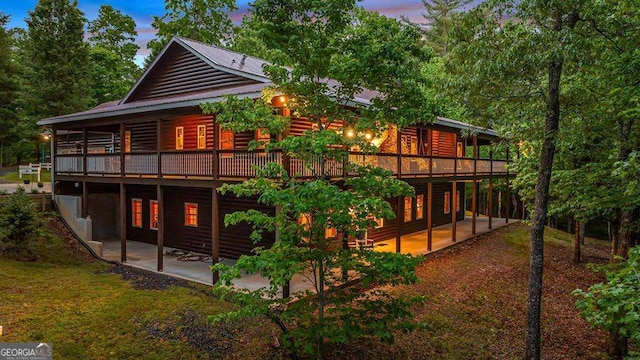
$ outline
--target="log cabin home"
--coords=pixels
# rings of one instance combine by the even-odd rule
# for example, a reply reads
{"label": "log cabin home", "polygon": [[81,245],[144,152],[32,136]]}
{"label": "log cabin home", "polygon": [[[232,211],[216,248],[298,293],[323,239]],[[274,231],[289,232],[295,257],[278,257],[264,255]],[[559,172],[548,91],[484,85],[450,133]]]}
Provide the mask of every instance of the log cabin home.
{"label": "log cabin home", "polygon": [[[253,165],[261,166],[269,162],[283,162],[283,154],[247,151],[249,141],[262,136],[258,130],[239,133],[221,130],[210,115],[203,114],[199,106],[202,102],[219,102],[230,93],[241,98],[260,98],[262,89],[273,85],[262,69],[265,61],[221,48],[182,38],[175,37],[166,47],[122,100],[102,104],[87,111],[42,120],[38,123],[51,129],[52,139],[54,198],[69,196],[78,198],[80,218],[92,217],[92,240],[120,239],[121,261],[127,261],[127,240],[149,243],[158,246],[158,272],[163,270],[163,248],[168,247],[233,259],[251,252],[255,246],[249,239],[250,229],[248,225],[224,226],[224,216],[235,211],[253,208],[272,214],[275,210],[258,203],[255,198],[237,198],[233,195],[221,195],[215,190],[223,183],[238,182],[256,175]],[[378,155],[367,155],[351,152],[350,161],[380,166],[411,184],[416,189],[416,196],[389,200],[396,213],[396,219],[378,219],[379,226],[368,230],[368,239],[395,242],[395,251],[401,252],[403,235],[427,230],[427,251],[431,251],[432,227],[451,223],[454,242],[456,222],[465,219],[465,199],[470,197],[474,235],[477,210],[478,181],[502,179],[509,183],[508,152],[500,159],[495,159],[490,149],[488,158],[480,158],[481,147],[489,148],[500,140],[496,132],[440,117],[435,122],[390,132],[380,142]],[[309,121],[294,118],[288,136],[295,136],[313,127]],[[292,159],[288,163],[290,171],[304,176],[303,164]],[[366,106],[373,96],[372,92],[364,92],[352,101]],[[275,234],[267,234],[260,245],[267,246],[274,241]],[[273,103],[275,109],[284,111],[282,101],[276,96]],[[337,166],[335,176],[344,175]],[[474,136],[463,137],[471,129]]]}

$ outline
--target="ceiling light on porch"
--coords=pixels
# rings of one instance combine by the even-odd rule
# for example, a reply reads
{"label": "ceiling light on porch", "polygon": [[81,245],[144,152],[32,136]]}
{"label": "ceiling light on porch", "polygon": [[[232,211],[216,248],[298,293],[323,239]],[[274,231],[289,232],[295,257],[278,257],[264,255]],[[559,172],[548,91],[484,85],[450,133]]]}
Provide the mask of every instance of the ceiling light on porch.
{"label": "ceiling light on porch", "polygon": [[355,134],[353,130],[351,129],[349,129],[348,131],[347,129],[346,136],[349,138],[353,138]]}
{"label": "ceiling light on porch", "polygon": [[366,133],[365,136],[366,140],[371,140],[372,138],[372,134],[370,133]]}

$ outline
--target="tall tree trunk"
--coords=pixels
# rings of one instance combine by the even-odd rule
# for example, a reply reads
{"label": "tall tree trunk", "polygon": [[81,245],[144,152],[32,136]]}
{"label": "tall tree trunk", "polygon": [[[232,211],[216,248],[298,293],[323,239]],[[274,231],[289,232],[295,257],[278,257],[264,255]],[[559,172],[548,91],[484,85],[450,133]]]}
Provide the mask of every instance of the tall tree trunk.
{"label": "tall tree trunk", "polygon": [[612,220],[610,224],[611,232],[610,230],[611,240],[611,245],[610,262],[615,262],[615,257],[619,254],[620,242],[620,226],[621,220],[620,222],[621,216],[620,212],[617,208],[614,212],[614,217],[613,222]]}
{"label": "tall tree trunk", "polygon": [[625,211],[621,214],[620,221],[619,240],[619,244],[617,254],[618,255],[626,259],[628,257],[628,253],[629,249],[633,246],[635,234],[632,229],[633,219],[633,211]]}
{"label": "tall tree trunk", "polygon": [[3,154],[4,146],[4,139],[2,140],[0,140],[0,168],[4,167],[3,166],[3,158],[4,152]]}
{"label": "tall tree trunk", "polygon": [[586,221],[585,223],[584,221],[579,223],[579,238],[580,244],[584,246],[585,245]]}
{"label": "tall tree trunk", "polygon": [[[557,134],[560,118],[560,83],[563,63],[561,58],[550,62],[548,66],[548,90],[547,111],[544,130],[544,139],[541,151],[536,185],[535,190],[534,213],[531,227],[530,240],[531,244],[529,288],[527,311],[526,344],[525,357],[529,360],[539,360],[541,355],[540,341],[541,333],[540,323],[542,288],[543,272],[544,228],[547,216],[549,193],[549,188],[555,151]],[[562,27],[562,15],[557,13],[554,31],[560,31]]]}
{"label": "tall tree trunk", "polygon": [[574,245],[574,260],[573,258],[574,263],[580,263],[581,261],[581,240],[580,242],[581,234],[581,226],[582,222],[576,220],[575,223]]}
{"label": "tall tree trunk", "polygon": [[612,360],[623,360],[628,354],[628,338],[624,336],[620,335],[618,331],[615,330],[610,332],[609,349],[609,354]]}

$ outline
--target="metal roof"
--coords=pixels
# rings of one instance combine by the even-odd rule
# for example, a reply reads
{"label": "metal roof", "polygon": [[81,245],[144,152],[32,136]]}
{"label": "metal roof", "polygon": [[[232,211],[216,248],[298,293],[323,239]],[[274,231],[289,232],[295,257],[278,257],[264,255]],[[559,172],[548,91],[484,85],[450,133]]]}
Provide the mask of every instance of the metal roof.
{"label": "metal roof", "polygon": [[[273,84],[263,70],[263,66],[270,63],[264,60],[212,45],[180,37],[173,37],[125,97],[120,101],[113,101],[101,104],[89,110],[81,112],[39,120],[38,125],[49,125],[61,123],[143,113],[155,111],[197,106],[205,102],[215,102],[222,101],[226,95],[235,95],[240,97],[259,98],[263,89]],[[246,85],[165,98],[130,102],[125,102],[144,81],[145,78],[158,63],[169,47],[177,43],[216,69],[252,79],[260,82],[260,84]],[[484,135],[498,137],[497,131],[485,129],[447,118],[438,117],[434,123],[437,125],[464,130],[468,129]],[[364,89],[353,98],[353,104],[368,106],[373,98],[381,94],[377,91]],[[336,80],[326,79],[329,87],[340,85]]]}

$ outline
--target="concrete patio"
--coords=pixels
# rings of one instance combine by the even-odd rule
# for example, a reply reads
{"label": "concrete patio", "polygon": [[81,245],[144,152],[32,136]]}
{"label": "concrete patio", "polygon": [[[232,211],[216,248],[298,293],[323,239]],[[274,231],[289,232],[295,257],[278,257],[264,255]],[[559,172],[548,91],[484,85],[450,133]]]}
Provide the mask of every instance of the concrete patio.
{"label": "concrete patio", "polygon": [[[180,261],[174,256],[165,255],[174,248],[164,247],[165,256],[163,261],[164,269],[163,273],[175,277],[210,285],[213,279],[210,269],[211,262],[195,261]],[[477,218],[475,236],[471,232],[471,217],[457,222],[457,243],[451,241],[451,224],[434,227],[433,232],[432,252],[438,251],[492,230],[488,228],[488,217],[482,216]],[[127,265],[151,271],[157,272],[157,249],[155,245],[134,241],[127,241]],[[401,252],[407,254],[427,254],[427,230],[403,236],[401,240]],[[234,287],[255,290],[268,286],[268,280],[258,274],[245,275],[241,279],[234,280]],[[103,257],[108,260],[120,261],[120,241],[115,240],[103,242]],[[291,294],[299,291],[312,289],[311,282],[300,276],[293,279],[290,285]],[[379,242],[374,247],[374,251],[395,251],[395,238]],[[507,225],[504,218],[493,218],[492,228],[496,229]],[[221,259],[224,264],[233,265],[236,261],[229,259]],[[510,224],[518,220],[510,220]]]}

